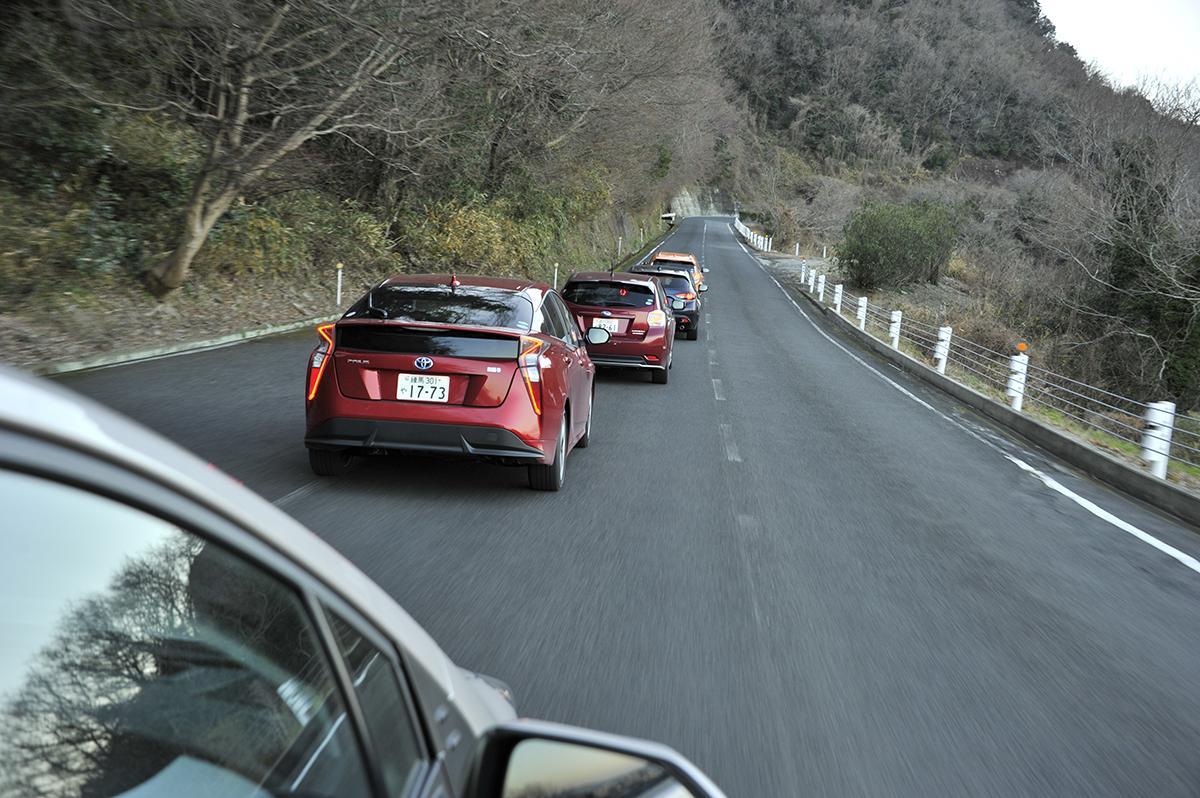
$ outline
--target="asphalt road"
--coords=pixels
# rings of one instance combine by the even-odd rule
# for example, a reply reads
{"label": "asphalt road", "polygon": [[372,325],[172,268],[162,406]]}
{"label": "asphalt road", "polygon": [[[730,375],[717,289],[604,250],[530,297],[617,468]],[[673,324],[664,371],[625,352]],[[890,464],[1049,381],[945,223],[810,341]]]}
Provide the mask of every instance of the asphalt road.
{"label": "asphalt road", "polygon": [[77,375],[62,380],[157,429],[241,479],[318,532],[393,594],[459,663],[512,683],[524,714],[663,740],[690,756],[733,796],[868,795],[1196,795],[1200,788],[1200,575],[1006,458],[1013,456],[1140,531],[1195,557],[1200,541],[1193,531],[1058,466],[882,362],[841,350],[798,312],[719,218],[685,220],[665,246],[698,253],[711,271],[702,339],[678,342],[671,384],[657,387],[640,375],[602,375],[591,448],[572,453],[563,493],[531,493],[521,470],[422,460],[371,463],[333,481],[313,478],[303,450],[303,380],[312,334],[282,336],[219,350]]}

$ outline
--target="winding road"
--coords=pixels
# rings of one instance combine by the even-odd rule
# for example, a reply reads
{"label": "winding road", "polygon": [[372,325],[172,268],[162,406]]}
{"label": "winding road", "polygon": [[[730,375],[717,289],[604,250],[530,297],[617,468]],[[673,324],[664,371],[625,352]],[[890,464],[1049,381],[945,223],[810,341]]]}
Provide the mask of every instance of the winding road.
{"label": "winding road", "polygon": [[312,528],[388,590],[460,664],[509,681],[523,714],[666,741],[693,759],[732,796],[877,795],[1195,795],[1200,792],[1200,576],[1185,560],[1200,553],[1195,531],[1070,471],[921,383],[840,340],[793,304],[720,217],[685,219],[663,246],[698,254],[711,272],[700,341],[678,341],[670,385],[656,387],[642,374],[601,373],[591,447],[571,454],[564,491],[545,495],[527,490],[524,470],[416,459],[361,464],[345,477],[319,480],[310,473],[302,444],[304,363],[316,338],[308,332],[61,378],[61,382],[122,411],[220,466]]}

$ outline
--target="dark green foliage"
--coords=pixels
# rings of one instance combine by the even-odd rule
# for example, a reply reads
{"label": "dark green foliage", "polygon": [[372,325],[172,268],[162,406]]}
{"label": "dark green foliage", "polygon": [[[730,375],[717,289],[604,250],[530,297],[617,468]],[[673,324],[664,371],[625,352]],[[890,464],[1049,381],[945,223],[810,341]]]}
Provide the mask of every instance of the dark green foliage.
{"label": "dark green foliage", "polygon": [[666,144],[660,144],[658,148],[656,156],[651,167],[648,171],[649,176],[652,181],[659,181],[667,177],[670,170],[672,159],[671,149]]}
{"label": "dark green foliage", "polygon": [[921,202],[904,204],[870,203],[865,205],[851,217],[844,231],[844,242],[838,249],[839,258],[849,273],[852,284],[863,289],[898,286],[916,282],[937,283],[952,254],[959,230],[955,212],[943,204]]}
{"label": "dark green foliage", "polygon": [[[1180,241],[1181,233],[1170,224],[1172,209],[1172,189],[1178,178],[1174,168],[1159,169],[1163,156],[1154,140],[1145,136],[1117,142],[1104,187],[1116,209],[1099,254],[1108,260],[1108,272],[1101,295],[1093,304],[1099,329],[1115,323],[1135,336],[1156,342],[1160,386],[1186,408],[1200,403],[1200,325],[1196,324],[1196,306],[1181,295],[1183,286],[1200,284],[1200,260],[1189,247],[1194,242]],[[1164,262],[1176,264],[1170,275],[1175,285],[1163,284]],[[1120,379],[1120,364],[1113,363],[1114,378]]]}

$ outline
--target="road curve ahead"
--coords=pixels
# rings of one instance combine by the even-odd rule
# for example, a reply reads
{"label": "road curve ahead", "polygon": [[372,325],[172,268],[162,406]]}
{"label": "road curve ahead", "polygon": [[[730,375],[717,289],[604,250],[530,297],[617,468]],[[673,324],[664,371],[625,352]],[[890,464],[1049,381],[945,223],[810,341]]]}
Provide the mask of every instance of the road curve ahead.
{"label": "road curve ahead", "polygon": [[902,373],[832,339],[805,317],[735,239],[725,219],[693,218],[678,226],[664,247],[698,254],[711,272],[700,341],[678,341],[670,385],[653,386],[644,375],[601,375],[592,446],[571,455],[564,492],[542,495],[526,490],[524,472],[474,464],[399,459],[362,465],[341,479],[313,478],[302,446],[304,365],[314,336],[302,334],[65,378],[61,381],[132,415],[242,479],[329,540],[395,596],[459,663],[511,682],[523,713],[666,741],[697,761],[732,796],[873,795],[1194,795],[1200,792],[1200,574],[1169,554],[1200,555],[1195,533],[1054,464]]}

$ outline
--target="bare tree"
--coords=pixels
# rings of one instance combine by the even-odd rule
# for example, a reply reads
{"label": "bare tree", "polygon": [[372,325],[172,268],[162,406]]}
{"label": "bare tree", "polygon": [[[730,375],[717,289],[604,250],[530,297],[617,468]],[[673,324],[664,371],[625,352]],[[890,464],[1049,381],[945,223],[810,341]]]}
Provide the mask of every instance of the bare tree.
{"label": "bare tree", "polygon": [[[174,290],[186,281],[191,263],[210,232],[238,197],[283,159],[316,137],[380,130],[414,148],[433,140],[439,123],[435,69],[439,44],[456,13],[452,3],[387,0],[162,0],[151,4],[128,0],[62,0],[60,19],[29,13],[24,17],[20,42],[31,49],[43,71],[60,90],[93,106],[171,113],[201,132],[206,149],[196,168],[176,245],[169,255],[150,269],[147,282],[158,293]],[[71,41],[55,35],[65,21]],[[73,50],[85,55],[65,60],[61,53]]]}

